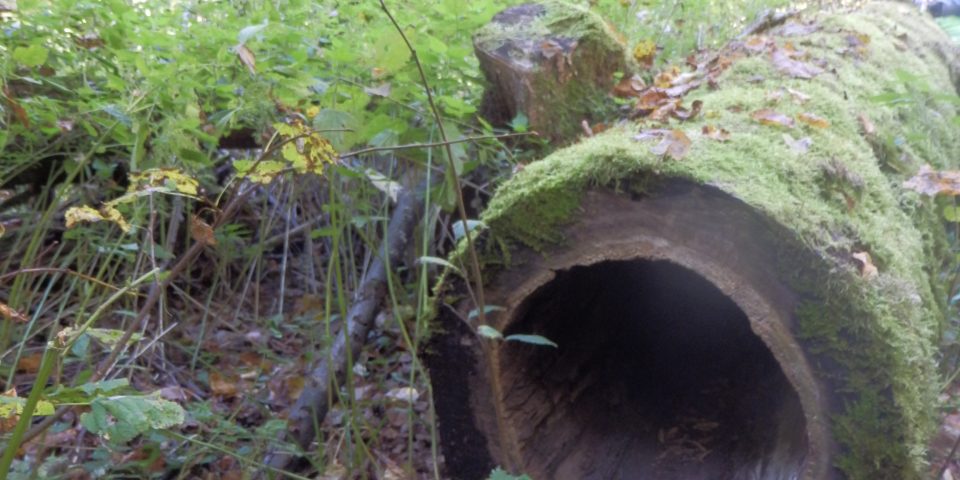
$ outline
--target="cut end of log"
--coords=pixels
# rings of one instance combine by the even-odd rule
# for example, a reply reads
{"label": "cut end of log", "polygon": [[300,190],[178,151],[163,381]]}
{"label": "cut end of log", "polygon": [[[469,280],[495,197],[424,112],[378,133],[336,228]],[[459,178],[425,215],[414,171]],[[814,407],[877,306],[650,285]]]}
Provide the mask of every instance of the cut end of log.
{"label": "cut end of log", "polygon": [[525,459],[524,471],[540,478],[796,478],[809,454],[805,416],[798,395],[768,347],[751,329],[747,315],[729,298],[697,273],[665,260],[607,261],[562,271],[523,302],[506,334],[535,332],[558,343],[557,349],[507,343],[503,348],[501,371],[509,416]]}

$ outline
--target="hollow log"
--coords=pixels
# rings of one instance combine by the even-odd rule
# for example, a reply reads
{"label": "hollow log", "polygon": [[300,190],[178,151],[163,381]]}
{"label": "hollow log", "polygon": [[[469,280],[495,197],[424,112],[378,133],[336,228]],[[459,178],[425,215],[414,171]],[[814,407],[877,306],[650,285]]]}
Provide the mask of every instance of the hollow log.
{"label": "hollow log", "polygon": [[[954,168],[960,155],[960,133],[956,127],[955,49],[927,16],[902,3],[874,3],[852,13],[795,20],[766,34],[773,46],[805,51],[793,59],[818,68],[799,72],[776,61],[775,50],[750,51],[759,40],[749,38],[720,54],[731,65],[713,80],[717,89],[696,88],[683,101],[702,100],[702,116],[669,126],[692,140],[687,151],[670,157],[639,132],[658,127],[642,123],[622,126],[584,140],[530,165],[501,187],[482,218],[488,229],[479,237],[490,326],[505,334],[538,334],[558,344],[558,348],[479,337],[468,289],[459,278],[445,281],[438,294],[449,303],[438,308],[438,332],[427,352],[448,476],[460,479],[483,478],[498,464],[543,479],[655,478],[660,479],[915,479],[925,475],[924,447],[932,429],[938,390],[937,347],[944,322],[946,292],[938,276],[949,256],[936,201],[902,186],[923,164],[938,169]],[[488,370],[479,342],[494,342],[500,362]],[[757,113],[765,108],[790,119],[817,118],[818,122],[771,122]],[[498,435],[494,404],[502,404],[508,435]],[[493,396],[490,374],[499,377],[503,396]],[[708,134],[728,130],[729,140]]]}

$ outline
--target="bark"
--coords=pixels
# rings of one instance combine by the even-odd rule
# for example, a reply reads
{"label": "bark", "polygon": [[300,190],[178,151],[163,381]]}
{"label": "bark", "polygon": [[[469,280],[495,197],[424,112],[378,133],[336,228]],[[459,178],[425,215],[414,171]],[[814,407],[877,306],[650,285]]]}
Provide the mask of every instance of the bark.
{"label": "bark", "polygon": [[[286,438],[306,450],[317,435],[316,426],[322,424],[330,406],[330,400],[334,395],[331,389],[343,383],[349,359],[358,357],[381,303],[387,292],[387,280],[391,270],[396,268],[400,262],[419,219],[423,188],[405,189],[398,197],[397,204],[391,217],[383,243],[378,254],[372,263],[356,294],[355,299],[349,310],[343,327],[332,343],[327,354],[322,356],[309,368],[308,383],[290,411]],[[274,451],[268,454],[265,463],[277,469],[283,469],[295,460],[295,456],[285,452]]]}

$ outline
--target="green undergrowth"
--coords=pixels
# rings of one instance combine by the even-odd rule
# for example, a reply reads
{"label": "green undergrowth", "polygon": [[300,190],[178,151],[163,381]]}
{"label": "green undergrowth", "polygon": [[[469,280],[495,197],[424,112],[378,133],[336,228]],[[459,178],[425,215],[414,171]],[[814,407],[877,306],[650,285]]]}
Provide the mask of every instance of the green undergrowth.
{"label": "green undergrowth", "polygon": [[[804,300],[796,313],[813,363],[837,394],[833,427],[843,451],[836,464],[851,478],[917,478],[922,470],[925,440],[931,430],[936,390],[936,346],[943,320],[942,289],[935,284],[946,251],[933,201],[900,187],[923,163],[938,168],[955,168],[960,136],[953,121],[957,114],[955,88],[936,48],[947,40],[932,23],[902,4],[873,4],[860,13],[818,20],[821,31],[791,40],[827,65],[826,71],[812,80],[793,79],[777,71],[766,56],[743,57],[719,78],[719,90],[698,89],[684,101],[703,100],[702,118],[668,127],[682,129],[693,142],[687,155],[679,160],[656,156],[648,151],[656,142],[634,140],[639,131],[663,126],[629,124],[585,140],[533,164],[502,186],[483,217],[494,239],[487,245],[520,245],[546,253],[564,241],[563,228],[576,215],[583,191],[592,188],[622,188],[636,178],[679,178],[713,186],[741,200],[791,232],[800,251],[777,266]],[[828,128],[816,128],[800,123],[790,128],[763,125],[751,119],[751,112],[768,107],[790,117],[809,112],[829,120]],[[863,279],[853,253],[869,252],[880,274]],[[805,104],[792,101],[789,94],[773,103],[767,94],[782,87],[794,89],[811,97]],[[850,35],[869,36],[861,59],[844,48]],[[723,143],[706,138],[700,131],[706,125],[729,130],[731,139]],[[813,141],[808,152],[800,153],[785,142],[784,134]],[[876,133],[865,134],[862,116],[875,125]],[[498,263],[499,249],[491,249],[489,263]],[[816,265],[801,264],[812,252]]]}

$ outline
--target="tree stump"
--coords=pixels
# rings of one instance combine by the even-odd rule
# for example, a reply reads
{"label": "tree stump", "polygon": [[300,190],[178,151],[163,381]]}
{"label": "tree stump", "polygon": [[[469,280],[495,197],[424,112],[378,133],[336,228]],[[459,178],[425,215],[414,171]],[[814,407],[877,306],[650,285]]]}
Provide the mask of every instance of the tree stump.
{"label": "tree stump", "polygon": [[[923,164],[938,169],[954,168],[960,155],[960,131],[951,123],[958,113],[951,73],[955,50],[929,18],[904,3],[875,3],[851,14],[796,20],[720,53],[728,68],[710,81],[717,89],[695,88],[684,101],[701,100],[703,115],[665,127],[691,139],[683,155],[665,155],[648,131],[665,128],[648,122],[615,128],[531,164],[501,187],[482,218],[488,227],[480,239],[486,294],[490,325],[504,334],[538,334],[557,343],[557,348],[479,337],[475,309],[462,280],[450,279],[441,286],[440,297],[463,299],[438,309],[439,330],[425,358],[430,369],[448,475],[460,479],[484,478],[495,465],[510,467],[540,479],[650,478],[663,479],[916,479],[924,474],[924,447],[932,428],[939,383],[936,360],[946,295],[939,274],[949,256],[936,201],[902,186]],[[479,342],[494,342],[500,362],[489,370]],[[498,433],[494,404],[505,410],[506,436]],[[497,375],[504,395],[494,397],[490,375]],[[778,57],[787,47],[791,52],[792,64]],[[792,121],[769,121],[772,112]]]}
{"label": "tree stump", "polygon": [[508,8],[496,15],[474,38],[474,46],[481,68],[490,84],[481,110],[488,119],[497,124],[505,124],[521,114],[527,117],[530,129],[550,140],[559,142],[572,139],[580,130],[583,119],[591,122],[610,113],[609,93],[614,84],[614,74],[629,69],[628,56],[619,37],[606,22],[586,9],[561,2],[547,1]]}

